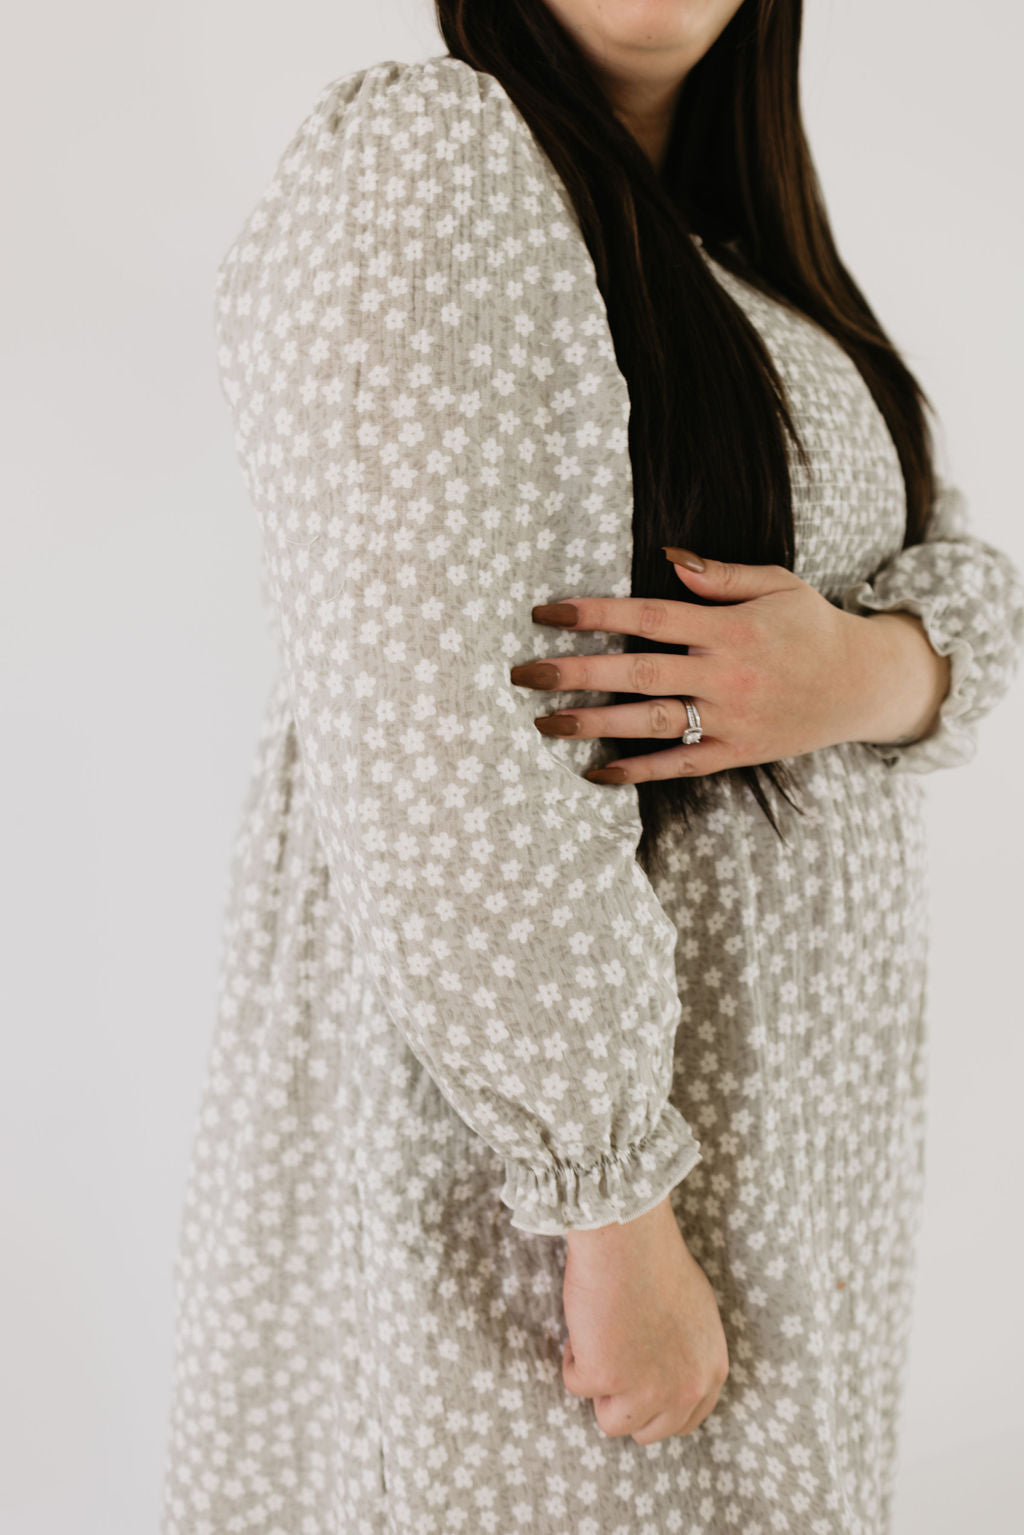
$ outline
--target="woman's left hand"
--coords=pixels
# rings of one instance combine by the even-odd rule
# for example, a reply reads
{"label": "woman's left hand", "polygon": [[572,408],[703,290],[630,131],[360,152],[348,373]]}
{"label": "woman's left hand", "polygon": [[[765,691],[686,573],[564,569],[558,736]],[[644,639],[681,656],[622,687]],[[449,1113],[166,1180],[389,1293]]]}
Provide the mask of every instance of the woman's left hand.
{"label": "woman's left hand", "polygon": [[[587,597],[533,608],[534,621],[566,628],[628,634],[688,647],[689,654],[662,652],[557,657],[512,667],[511,682],[530,688],[588,690],[646,695],[646,701],[557,711],[534,722],[546,734],[581,737],[666,738],[666,750],[619,760],[586,775],[598,781],[623,783],[708,774],[739,766],[775,761],[847,741],[904,741],[917,739],[931,728],[949,683],[949,661],[934,652],[917,617],[903,612],[861,616],[844,611],[785,567],[704,561],[699,573],[677,562],[694,559],[686,550],[666,550],[682,582],[722,606],[661,599]],[[701,718],[703,740],[687,747],[679,740],[688,723],[682,697],[693,699]]]}

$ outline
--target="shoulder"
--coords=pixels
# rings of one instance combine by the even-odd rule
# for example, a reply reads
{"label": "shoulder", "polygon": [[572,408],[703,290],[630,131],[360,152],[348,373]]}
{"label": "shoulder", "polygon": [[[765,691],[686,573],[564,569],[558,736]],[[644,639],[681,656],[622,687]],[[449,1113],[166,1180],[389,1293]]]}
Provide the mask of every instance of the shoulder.
{"label": "shoulder", "polygon": [[438,55],[414,62],[385,60],[337,78],[326,85],[320,93],[318,103],[329,103],[346,108],[350,105],[369,104],[383,110],[426,112],[443,118],[461,110],[479,111],[490,98],[510,101],[499,80],[450,55]]}
{"label": "shoulder", "polygon": [[568,193],[528,124],[498,78],[449,55],[440,55],[412,63],[387,60],[345,76],[324,87],[306,123],[301,142],[316,166],[304,174],[340,190],[348,204],[358,192],[392,203],[402,195],[427,212],[496,216],[524,227],[543,199],[548,212],[570,212]]}
{"label": "shoulder", "polygon": [[279,157],[273,175],[217,268],[219,289],[239,266],[278,260],[299,236],[323,235],[344,214],[365,227],[385,209],[400,215],[406,228],[417,215],[428,215],[435,240],[466,220],[489,219],[526,239],[539,218],[545,222],[547,235],[564,240],[572,233],[574,218],[567,192],[525,120],[499,80],[447,54],[420,61],[381,61],[332,80],[322,88]]}
{"label": "shoulder", "polygon": [[457,141],[467,145],[480,139],[480,130],[504,120],[527,127],[498,78],[449,55],[438,55],[425,60],[410,62],[385,60],[329,82],[320,93],[306,122],[311,132],[332,134],[356,125],[364,126],[388,148],[392,148],[392,133],[411,133],[421,140],[439,133],[453,133]]}

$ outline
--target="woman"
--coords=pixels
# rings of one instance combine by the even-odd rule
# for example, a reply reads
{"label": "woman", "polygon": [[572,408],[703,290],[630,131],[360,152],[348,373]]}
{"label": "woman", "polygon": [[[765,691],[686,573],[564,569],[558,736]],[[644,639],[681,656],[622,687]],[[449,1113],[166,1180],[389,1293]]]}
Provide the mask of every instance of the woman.
{"label": "woman", "polygon": [[361,69],[324,88],[218,271],[219,361],[242,469],[263,530],[267,600],[284,661],[266,719],[233,865],[219,1012],[180,1239],[179,1342],[163,1523],[164,1535],[407,1535],[519,1530],[535,1535],[877,1534],[888,1525],[922,1171],[925,956],[922,773],[969,758],[979,720],[1008,688],[1024,638],[1024,589],[1009,559],[966,529],[963,496],[933,476],[921,394],[835,252],[798,121],[799,3],[439,0],[446,56]]}

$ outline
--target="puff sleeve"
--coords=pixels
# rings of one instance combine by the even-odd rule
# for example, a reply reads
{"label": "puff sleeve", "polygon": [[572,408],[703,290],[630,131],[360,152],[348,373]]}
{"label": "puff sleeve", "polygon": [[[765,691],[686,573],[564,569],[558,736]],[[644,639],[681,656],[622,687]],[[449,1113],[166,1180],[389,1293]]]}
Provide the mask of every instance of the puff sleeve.
{"label": "puff sleeve", "polygon": [[217,311],[221,384],[235,422],[237,457],[261,524],[265,595],[278,642],[301,758],[335,892],[388,1015],[455,1111],[499,1156],[500,1195],[518,1228],[550,1235],[627,1220],[653,1207],[700,1159],[699,1144],[669,1097],[680,1005],[675,968],[676,931],[635,857],[641,826],[635,789],[611,793],[582,777],[601,745],[543,738],[533,726],[537,695],[509,682],[510,666],[539,655],[615,649],[622,638],[557,632],[532,624],[531,606],[570,595],[629,592],[632,492],[627,439],[628,401],[589,256],[551,166],[497,81],[452,58],[418,64],[382,63],[326,87],[279,164],[274,181],[219,267]]}
{"label": "puff sleeve", "polygon": [[1008,690],[1018,670],[1024,638],[1024,583],[1009,555],[972,533],[967,502],[962,490],[940,479],[924,541],[898,551],[869,579],[846,588],[839,605],[855,614],[904,610],[918,616],[936,653],[950,658],[950,684],[932,731],[925,737],[899,744],[864,743],[893,771],[925,772],[968,762],[977,750],[977,724]]}

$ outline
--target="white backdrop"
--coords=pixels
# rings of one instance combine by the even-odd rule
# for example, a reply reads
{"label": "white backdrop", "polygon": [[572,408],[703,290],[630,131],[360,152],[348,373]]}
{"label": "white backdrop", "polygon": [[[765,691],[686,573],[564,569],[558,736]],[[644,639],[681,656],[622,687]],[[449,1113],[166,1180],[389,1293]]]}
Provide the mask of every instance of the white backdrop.
{"label": "white backdrop", "polygon": [[[443,52],[429,0],[336,1],[180,0],[173,6],[60,0],[8,18],[1,98],[7,219],[2,258],[5,554],[2,575],[4,1014],[2,1344],[0,1519],[16,1535],[126,1535],[155,1530],[171,1349],[171,1264],[190,1133],[211,1029],[226,862],[273,660],[259,607],[257,541],[216,382],[212,317],[213,269],[323,84],[367,63]],[[949,0],[807,0],[803,101],[813,148],[844,257],[935,403],[944,426],[944,460],[972,501],[976,529],[1024,561],[1019,502],[1022,217],[1013,146],[1020,142],[1021,7],[1007,0],[968,9]],[[983,727],[976,761],[930,777],[933,952],[929,1172],[896,1535],[1009,1534],[1019,1514],[1024,1358],[1020,1305],[1021,900],[1021,685]]]}

